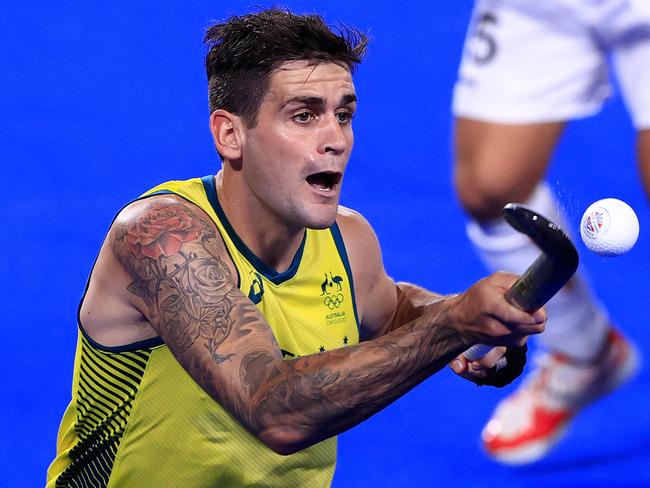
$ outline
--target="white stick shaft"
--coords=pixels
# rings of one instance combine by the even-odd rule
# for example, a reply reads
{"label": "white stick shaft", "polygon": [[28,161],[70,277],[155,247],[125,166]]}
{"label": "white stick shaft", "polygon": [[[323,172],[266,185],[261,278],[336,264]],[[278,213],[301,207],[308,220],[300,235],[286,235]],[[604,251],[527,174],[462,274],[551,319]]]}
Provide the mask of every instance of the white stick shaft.
{"label": "white stick shaft", "polygon": [[493,348],[493,346],[482,344],[476,344],[471,347],[463,353],[466,358],[470,361],[478,360],[488,354]]}

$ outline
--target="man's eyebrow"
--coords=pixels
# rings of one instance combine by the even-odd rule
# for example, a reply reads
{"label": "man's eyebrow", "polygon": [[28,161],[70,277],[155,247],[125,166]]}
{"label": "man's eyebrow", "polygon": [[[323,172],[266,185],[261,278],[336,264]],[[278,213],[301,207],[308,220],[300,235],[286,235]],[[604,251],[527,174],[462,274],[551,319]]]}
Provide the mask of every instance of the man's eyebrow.
{"label": "man's eyebrow", "polygon": [[355,94],[346,94],[348,95],[344,95],[341,100],[341,105],[345,105],[349,104],[354,103],[357,101],[357,98]]}
{"label": "man's eyebrow", "polygon": [[312,96],[297,96],[289,99],[284,102],[282,106],[285,107],[293,104],[297,105],[320,106],[325,105],[325,101],[322,97]]}
{"label": "man's eyebrow", "polygon": [[[317,106],[325,106],[325,101],[322,97],[314,96],[297,96],[291,98],[287,100],[282,104],[282,108],[294,104],[298,105]],[[357,98],[355,94],[347,94],[341,97],[339,105],[347,105],[356,102]]]}

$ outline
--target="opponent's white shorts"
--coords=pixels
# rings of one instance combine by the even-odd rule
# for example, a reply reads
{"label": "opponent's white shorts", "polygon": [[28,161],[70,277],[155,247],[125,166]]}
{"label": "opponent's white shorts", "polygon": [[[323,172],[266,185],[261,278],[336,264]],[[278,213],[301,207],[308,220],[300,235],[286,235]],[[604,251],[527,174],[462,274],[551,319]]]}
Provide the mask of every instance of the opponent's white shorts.
{"label": "opponent's white shorts", "polygon": [[587,116],[597,112],[611,92],[608,70],[610,63],[620,85],[624,99],[637,129],[650,128],[650,0],[477,0],[465,43],[464,52],[453,97],[453,113],[457,116],[499,123],[534,123],[560,121]]}

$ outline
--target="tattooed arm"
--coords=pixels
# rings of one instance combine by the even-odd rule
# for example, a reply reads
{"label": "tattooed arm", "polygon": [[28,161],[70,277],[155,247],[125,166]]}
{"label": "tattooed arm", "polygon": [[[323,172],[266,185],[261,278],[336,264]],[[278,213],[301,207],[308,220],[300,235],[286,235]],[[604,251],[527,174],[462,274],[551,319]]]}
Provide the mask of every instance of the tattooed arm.
{"label": "tattooed arm", "polygon": [[[380,249],[375,235],[370,226],[360,214],[341,207],[340,212],[339,225],[348,245],[348,253],[355,281],[355,288],[361,316],[363,339],[368,340],[383,336],[421,317],[434,315],[449,305],[448,301],[456,301],[457,295],[444,296],[413,284],[404,282],[396,283],[388,277],[384,271]],[[488,355],[471,362],[461,353],[456,356],[450,365],[455,372],[464,378],[479,384],[488,376],[497,362],[506,352],[508,348],[501,346],[495,346]],[[465,303],[472,295],[468,292],[462,298]],[[544,311],[538,315],[542,321]],[[361,247],[357,243],[364,243]]]}
{"label": "tattooed arm", "polygon": [[[514,342],[523,333],[539,332],[540,326],[531,316],[508,305],[497,290],[509,283],[509,277],[491,281],[491,286],[481,285],[474,289],[472,305],[468,307],[462,295],[446,298],[436,309],[377,339],[354,346],[284,361],[270,328],[253,303],[237,289],[232,265],[213,223],[201,210],[176,198],[159,196],[136,202],[126,209],[115,222],[108,236],[112,251],[132,280],[128,287],[132,302],[162,338],[180,363],[206,392],[235,416],[247,429],[275,451],[284,454],[293,453],[352,427],[395,400],[433,373],[474,342]],[[487,314],[494,314],[518,325],[513,333]]]}

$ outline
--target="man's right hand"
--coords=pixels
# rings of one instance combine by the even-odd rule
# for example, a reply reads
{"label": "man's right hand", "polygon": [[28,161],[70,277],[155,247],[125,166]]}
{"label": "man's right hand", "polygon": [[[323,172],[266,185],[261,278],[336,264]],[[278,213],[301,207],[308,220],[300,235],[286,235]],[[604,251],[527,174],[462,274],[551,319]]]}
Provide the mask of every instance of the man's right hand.
{"label": "man's right hand", "polygon": [[544,331],[546,319],[546,313],[543,308],[531,313],[522,310],[507,301],[504,295],[519,277],[513,273],[497,272],[473,284],[469,289],[450,300],[448,313],[451,320],[451,325],[457,329],[470,346],[478,343],[496,346],[520,346],[524,344],[528,336],[532,334],[538,334]]}

